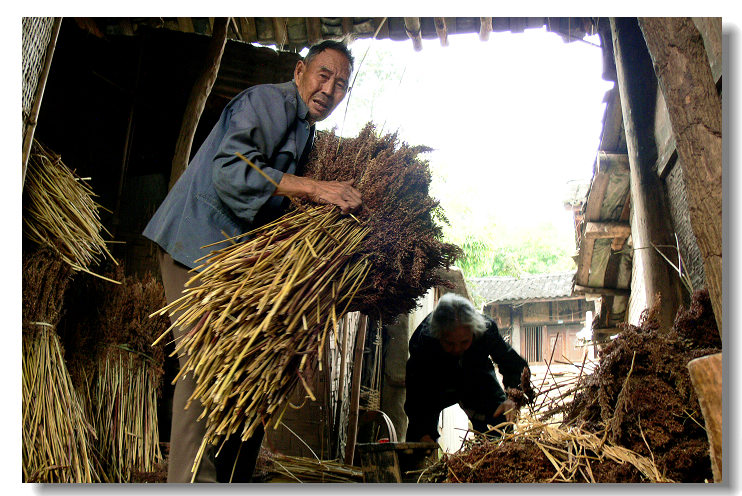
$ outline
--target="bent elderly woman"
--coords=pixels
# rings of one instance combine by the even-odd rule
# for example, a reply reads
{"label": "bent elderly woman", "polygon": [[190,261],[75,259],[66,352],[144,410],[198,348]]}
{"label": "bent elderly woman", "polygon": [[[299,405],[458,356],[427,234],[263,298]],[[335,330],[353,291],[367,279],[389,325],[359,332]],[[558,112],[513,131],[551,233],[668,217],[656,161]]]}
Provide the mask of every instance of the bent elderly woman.
{"label": "bent elderly woman", "polygon": [[517,414],[517,408],[514,402],[508,399],[496,376],[493,363],[497,365],[506,388],[520,388],[521,376],[528,364],[514,349],[502,339],[495,321],[478,312],[468,300],[453,293],[447,293],[440,300],[433,312],[424,319],[414,332],[409,343],[409,357],[406,369],[406,391],[405,411],[409,420],[406,441],[436,441],[439,435],[437,426],[440,412],[447,407],[458,403],[467,414],[474,430],[478,432],[487,432],[491,426],[514,420]]}

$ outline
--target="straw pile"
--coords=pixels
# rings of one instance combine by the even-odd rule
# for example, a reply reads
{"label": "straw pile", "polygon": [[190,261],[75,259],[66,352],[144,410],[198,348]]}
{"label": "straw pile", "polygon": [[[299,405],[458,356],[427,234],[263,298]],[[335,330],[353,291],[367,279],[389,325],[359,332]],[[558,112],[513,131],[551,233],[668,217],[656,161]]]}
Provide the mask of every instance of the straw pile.
{"label": "straw pile", "polygon": [[169,326],[167,317],[150,319],[149,314],[166,304],[162,284],[149,274],[141,278],[123,276],[123,268],[119,265],[110,276],[121,281],[122,285],[113,285],[96,278],[80,278],[71,288],[68,299],[68,317],[62,325],[66,343],[76,348],[69,358],[70,368],[80,389],[85,390],[86,406],[89,411],[98,437],[96,447],[100,454],[103,474],[107,482],[131,482],[133,473],[143,474],[156,471],[163,458],[160,450],[157,408],[157,398],[161,394],[164,354],[163,346],[151,347],[151,342]]}
{"label": "straw pile", "polygon": [[272,223],[250,233],[250,238],[210,253],[180,298],[158,314],[182,312],[173,325],[190,331],[176,346],[176,353],[189,357],[175,380],[192,370],[197,384],[190,401],[197,400],[203,405],[207,431],[194,464],[194,474],[205,448],[238,433],[247,440],[260,424],[277,427],[291,390],[300,382],[311,400],[315,399],[305,377],[305,364],[320,361],[329,330],[337,328],[337,320],[349,311],[361,310],[389,317],[415,308],[415,299],[425,293],[432,284],[446,284],[435,271],[452,263],[459,248],[438,241],[441,234],[432,217],[439,205],[427,195],[430,175],[426,164],[415,157],[426,148],[400,145],[393,135],[378,137],[369,125],[359,137],[339,144],[333,133],[319,137],[308,175],[318,178],[337,169],[352,168],[338,180],[354,177],[366,205],[359,216],[342,216],[334,206],[301,206]]}
{"label": "straw pile", "polygon": [[[546,399],[552,388],[543,388],[536,395],[535,407],[517,426],[514,434],[507,434],[498,442],[478,438],[459,452],[445,456],[441,462],[429,468],[420,479],[424,482],[600,482],[615,483],[638,482],[701,482],[713,480],[708,441],[703,425],[704,420],[687,371],[687,363],[696,358],[719,352],[721,345],[707,290],[700,290],[692,295],[690,308],[679,310],[673,328],[662,333],[657,318],[661,302],[644,312],[639,326],[626,325],[624,331],[601,351],[599,363],[592,373],[578,375],[577,384],[564,385],[556,398]],[[561,422],[548,425],[543,421],[558,413],[564,416]],[[560,405],[541,414],[541,409],[556,403]],[[572,394],[575,398],[568,402],[560,401]]]}
{"label": "straw pile", "polygon": [[577,428],[567,428],[552,426],[532,418],[525,418],[514,434],[507,434],[498,442],[481,437],[459,452],[444,456],[441,461],[425,470],[420,477],[420,482],[524,483],[573,482],[673,482],[661,473],[651,459],[623,447],[610,444],[596,434]]}
{"label": "straw pile", "polygon": [[29,157],[24,189],[23,233],[28,240],[50,248],[76,271],[82,271],[101,277],[89,270],[104,258],[114,260],[100,232],[108,233],[100,221],[99,210],[101,206],[94,201],[95,196],[91,188],[62,162],[61,157],[46,148],[38,142],[34,141]]}
{"label": "straw pile", "polygon": [[639,326],[627,325],[622,333],[602,350],[599,364],[594,373],[583,378],[582,389],[565,411],[565,421],[570,425],[582,425],[591,430],[606,429],[608,440],[654,459],[660,469],[667,477],[684,482],[701,482],[713,479],[709,454],[708,438],[704,428],[704,420],[686,365],[693,359],[720,352],[721,344],[707,290],[698,290],[692,296],[689,308],[679,308],[672,330],[661,330],[657,318],[661,302],[644,312]]}
{"label": "straw pile", "polygon": [[26,257],[23,264],[22,409],[23,481],[28,482],[94,482],[100,480],[92,448],[95,434],[70,378],[56,331],[56,327],[61,316],[64,293],[70,280],[70,267],[63,263],[50,249],[42,249]]}

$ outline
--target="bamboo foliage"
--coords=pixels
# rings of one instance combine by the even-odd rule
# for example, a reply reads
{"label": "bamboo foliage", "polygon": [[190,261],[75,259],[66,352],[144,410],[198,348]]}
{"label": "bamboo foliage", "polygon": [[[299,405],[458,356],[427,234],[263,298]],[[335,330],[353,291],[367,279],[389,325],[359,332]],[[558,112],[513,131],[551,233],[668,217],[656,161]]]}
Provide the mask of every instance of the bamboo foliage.
{"label": "bamboo foliage", "polygon": [[23,333],[22,380],[23,480],[27,482],[97,482],[99,478],[90,452],[95,435],[92,427],[87,420],[80,400],[74,388],[65,364],[58,337],[53,327],[48,325],[39,325],[36,333]]}
{"label": "bamboo foliage", "polygon": [[90,187],[63,163],[60,156],[53,153],[35,140],[29,160],[24,189],[26,193],[24,200],[23,229],[24,235],[31,241],[51,248],[76,271],[83,271],[102,278],[89,269],[106,257],[116,263],[100,233],[110,234],[101,223],[99,212],[101,206],[94,201],[95,195]]}

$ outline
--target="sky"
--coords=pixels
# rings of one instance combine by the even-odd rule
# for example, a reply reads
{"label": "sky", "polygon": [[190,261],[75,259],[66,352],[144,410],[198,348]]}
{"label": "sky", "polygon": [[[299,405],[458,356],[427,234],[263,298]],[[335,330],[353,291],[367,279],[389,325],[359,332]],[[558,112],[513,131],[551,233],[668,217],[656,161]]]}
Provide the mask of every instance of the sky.
{"label": "sky", "polygon": [[[370,120],[385,131],[397,130],[404,142],[432,146],[435,151],[425,155],[434,173],[432,192],[446,206],[447,202],[465,202],[472,212],[464,229],[477,229],[496,221],[499,225],[534,227],[547,220],[573,235],[572,215],[563,208],[563,200],[569,180],[589,181],[598,147],[604,109],[603,97],[614,83],[602,80],[602,60],[598,36],[587,38],[588,42],[565,43],[560,36],[541,29],[531,29],[521,33],[492,33],[488,41],[482,42],[476,33],[448,36],[449,46],[442,48],[438,39],[423,40],[423,50],[415,53],[411,42],[356,40],[350,47],[356,60],[357,79],[350,94],[328,119],[318,124],[318,128],[336,128],[344,136],[354,136],[363,124]],[[392,80],[382,82],[368,74],[377,66]]]}

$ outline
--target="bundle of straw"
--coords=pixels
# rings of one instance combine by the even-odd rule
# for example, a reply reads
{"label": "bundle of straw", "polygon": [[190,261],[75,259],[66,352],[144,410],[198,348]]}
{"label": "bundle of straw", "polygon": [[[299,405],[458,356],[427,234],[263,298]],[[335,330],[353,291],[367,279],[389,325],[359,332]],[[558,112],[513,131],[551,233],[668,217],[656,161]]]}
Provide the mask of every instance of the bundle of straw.
{"label": "bundle of straw", "polygon": [[23,228],[24,234],[29,240],[52,249],[75,270],[102,277],[90,271],[91,267],[105,257],[115,262],[100,232],[109,233],[102,225],[98,211],[101,206],[94,201],[95,195],[90,187],[63,164],[60,156],[53,153],[38,142],[34,141],[29,159],[24,189],[25,193],[24,200]]}
{"label": "bundle of straw", "polygon": [[[187,361],[175,380],[192,371],[197,385],[189,402],[198,399],[205,409],[206,433],[193,467],[194,474],[206,447],[239,432],[244,441],[261,425],[277,427],[293,387],[301,382],[311,400],[315,400],[304,376],[306,363],[320,359],[330,329],[337,329],[337,320],[349,311],[366,310],[391,318],[415,307],[415,299],[437,283],[445,284],[436,271],[449,265],[459,252],[457,247],[440,242],[441,232],[431,217],[439,205],[427,195],[430,176],[426,163],[415,159],[423,147],[411,148],[397,143],[396,136],[379,137],[369,125],[358,139],[345,141],[335,159],[349,153],[358,160],[351,173],[361,175],[356,182],[367,206],[360,216],[343,216],[335,206],[301,206],[272,223],[250,232],[248,239],[217,250],[205,257],[181,298],[157,313],[181,313],[173,325],[189,331],[177,344],[175,353],[187,355]],[[318,140],[314,163],[337,164],[325,150],[338,141],[332,133]],[[308,175],[321,176],[321,165],[309,169]]]}
{"label": "bundle of straw", "polygon": [[101,458],[109,482],[129,482],[133,472],[153,472],[163,460],[159,445],[159,435],[157,409],[157,380],[147,363],[129,349],[112,347],[104,358],[100,358],[98,374],[93,393],[95,412],[94,423],[99,436],[98,443]]}
{"label": "bundle of straw", "polygon": [[253,239],[213,252],[198,277],[198,285],[184,291],[185,295],[157,313],[184,311],[174,324],[184,329],[194,327],[177,345],[175,353],[186,353],[189,359],[174,380],[191,371],[195,373],[197,387],[190,400],[198,398],[205,408],[202,416],[207,415],[207,430],[194,466],[194,473],[206,446],[240,431],[243,440],[248,439],[259,425],[277,426],[289,395],[298,381],[303,384],[310,398],[315,399],[303,375],[307,362],[312,363],[322,351],[329,329],[337,327],[337,319],[346,312],[354,293],[369,271],[369,263],[363,258],[352,259],[352,253],[368,230],[354,220],[342,217],[337,209],[326,206],[290,214],[252,233]]}
{"label": "bundle of straw", "polygon": [[23,265],[23,329],[22,384],[23,480],[27,482],[93,482],[99,480],[96,461],[92,447],[95,434],[69,376],[56,330],[61,315],[63,296],[70,278],[70,267],[60,261],[49,249],[43,249],[26,258]]}
{"label": "bundle of straw", "polygon": [[133,473],[153,472],[162,460],[159,443],[157,400],[160,393],[163,371],[164,351],[162,346],[151,347],[152,341],[170,325],[166,317],[150,319],[149,314],[165,304],[163,285],[150,274],[140,277],[124,277],[123,265],[118,265],[108,276],[121,281],[121,285],[112,285],[100,279],[84,276],[77,279],[70,292],[67,310],[70,322],[62,322],[67,345],[75,350],[69,358],[70,368],[79,388],[85,391],[85,404],[98,436],[95,446],[100,454],[103,476],[110,482],[129,482]]}

